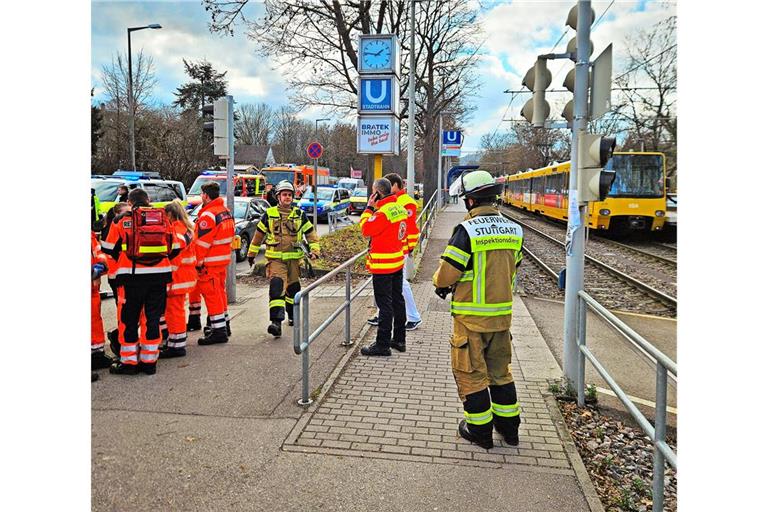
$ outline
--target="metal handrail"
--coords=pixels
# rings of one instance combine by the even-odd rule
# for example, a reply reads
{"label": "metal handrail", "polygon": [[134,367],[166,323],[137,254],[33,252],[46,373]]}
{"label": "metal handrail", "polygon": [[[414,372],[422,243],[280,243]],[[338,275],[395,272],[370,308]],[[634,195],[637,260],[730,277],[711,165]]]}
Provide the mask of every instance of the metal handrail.
{"label": "metal handrail", "polygon": [[[579,325],[578,334],[579,356],[577,370],[577,382],[578,404],[583,407],[585,402],[585,359],[589,360],[599,374],[608,384],[648,437],[653,439],[654,449],[653,493],[653,512],[663,511],[664,491],[664,471],[665,461],[677,470],[676,454],[666,441],[667,384],[668,374],[677,375],[677,364],[643,338],[584,291],[580,289],[579,294]],[[650,423],[600,363],[592,352],[586,347],[586,318],[588,307],[617,330],[648,353],[656,362],[656,385],[655,426]]]}
{"label": "metal handrail", "polygon": [[[436,202],[437,190],[435,190],[425,206],[422,209],[416,221],[420,232],[415,251],[417,253],[421,251],[422,242],[429,234],[434,223],[434,214],[436,210],[437,203]],[[426,220],[424,218],[426,214]]]}

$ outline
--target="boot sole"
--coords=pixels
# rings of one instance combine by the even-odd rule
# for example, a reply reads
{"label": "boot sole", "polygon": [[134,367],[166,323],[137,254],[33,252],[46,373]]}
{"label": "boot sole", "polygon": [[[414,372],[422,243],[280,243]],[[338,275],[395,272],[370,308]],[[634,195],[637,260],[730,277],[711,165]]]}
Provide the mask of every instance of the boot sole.
{"label": "boot sole", "polygon": [[481,443],[471,437],[464,432],[460,429],[458,429],[458,432],[461,437],[469,442],[487,450],[492,449],[494,446],[493,442],[489,443]]}

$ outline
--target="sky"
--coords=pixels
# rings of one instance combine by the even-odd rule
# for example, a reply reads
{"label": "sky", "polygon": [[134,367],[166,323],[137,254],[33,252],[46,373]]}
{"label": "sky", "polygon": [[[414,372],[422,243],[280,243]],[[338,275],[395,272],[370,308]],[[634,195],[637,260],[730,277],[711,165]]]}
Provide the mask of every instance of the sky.
{"label": "sky", "polygon": [[[285,72],[269,59],[258,55],[256,43],[248,39],[242,25],[236,28],[234,37],[212,34],[208,29],[209,17],[199,0],[179,2],[97,1],[91,3],[91,80],[98,102],[102,93],[100,76],[102,67],[109,64],[118,52],[127,52],[126,27],[159,23],[163,28],[159,30],[143,30],[132,33],[132,52],[134,56],[141,50],[153,58],[157,81],[152,97],[156,103],[168,104],[173,101],[176,88],[187,80],[182,59],[196,61],[205,57],[219,71],[226,70],[231,94],[238,103],[264,102],[276,107],[287,105]],[[511,119],[521,120],[520,110],[530,94],[505,94],[505,90],[520,91],[523,74],[534,64],[537,55],[551,52],[562,53],[575,32],[564,24],[573,1],[506,1],[483,1],[479,21],[484,41],[477,70],[481,86],[474,100],[477,109],[464,126],[464,154],[477,150],[483,134],[509,130]],[[619,75],[626,63],[625,36],[649,28],[655,23],[677,13],[676,2],[632,1],[593,1],[592,5],[598,21],[593,27],[594,59],[609,43],[614,42],[614,76]],[[553,76],[551,88],[562,89],[562,81],[573,64],[565,59],[548,64]],[[565,94],[550,94],[552,118],[557,117],[567,99]],[[250,2],[243,13],[251,20],[263,13],[263,2]],[[299,115],[307,119],[327,116],[319,108],[303,110]]]}

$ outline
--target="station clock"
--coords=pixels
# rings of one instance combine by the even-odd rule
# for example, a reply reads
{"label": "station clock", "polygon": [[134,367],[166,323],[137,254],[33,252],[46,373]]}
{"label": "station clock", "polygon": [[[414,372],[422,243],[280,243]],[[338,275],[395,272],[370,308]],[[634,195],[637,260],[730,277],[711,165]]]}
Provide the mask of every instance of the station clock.
{"label": "station clock", "polygon": [[376,34],[374,35],[360,35],[358,50],[358,70],[360,74],[373,73],[390,73],[399,74],[399,54],[396,36],[392,34]]}

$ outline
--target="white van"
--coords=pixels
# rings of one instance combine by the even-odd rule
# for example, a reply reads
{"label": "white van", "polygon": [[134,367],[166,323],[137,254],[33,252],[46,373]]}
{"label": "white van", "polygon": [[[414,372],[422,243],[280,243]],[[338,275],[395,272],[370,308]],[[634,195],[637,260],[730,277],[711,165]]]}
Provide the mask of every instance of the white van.
{"label": "white van", "polygon": [[339,179],[338,184],[337,183],[338,188],[344,188],[353,191],[357,188],[366,188],[366,186],[363,179],[343,177]]}

